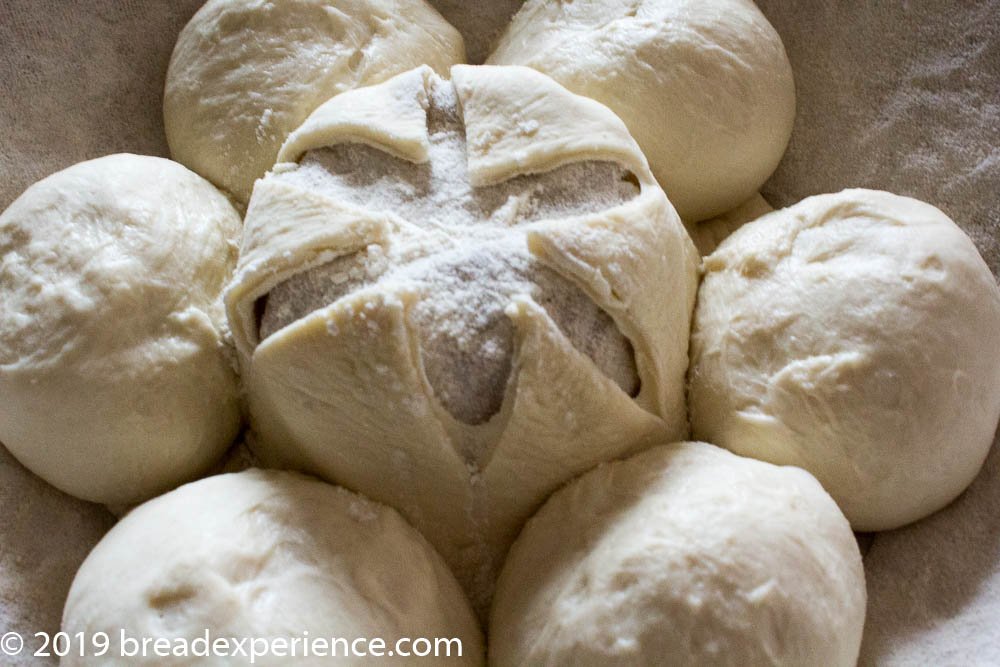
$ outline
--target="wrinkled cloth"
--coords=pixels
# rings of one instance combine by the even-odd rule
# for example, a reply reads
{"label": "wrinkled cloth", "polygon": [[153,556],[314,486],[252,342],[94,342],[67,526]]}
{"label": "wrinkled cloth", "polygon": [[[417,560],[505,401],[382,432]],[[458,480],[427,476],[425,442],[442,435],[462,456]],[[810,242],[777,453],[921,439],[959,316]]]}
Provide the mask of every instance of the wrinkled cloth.
{"label": "wrinkled cloth", "polygon": [[[762,192],[773,206],[785,206],[809,195],[852,187],[880,188],[922,199],[943,209],[972,236],[995,274],[1000,272],[1000,17],[1000,0],[914,0],[888,3],[824,0],[806,3],[760,0],[758,4],[783,38],[797,80],[798,114],[788,153]],[[202,0],[107,0],[97,3],[71,3],[60,0],[0,0],[0,210],[37,179],[77,162],[118,151],[167,156],[160,100],[166,69],[177,34]],[[987,464],[969,491],[944,510],[909,527],[877,535],[865,559],[869,601],[861,664],[1000,665],[1000,446],[995,444]],[[0,634],[14,630],[26,636],[27,647],[19,658],[2,658],[3,665],[45,664],[27,653],[38,646],[31,634],[58,631],[62,603],[77,566],[114,520],[106,510],[56,492],[0,450]],[[517,0],[431,0],[466,32],[471,54],[480,58]],[[485,38],[468,39],[479,30],[490,31]]]}

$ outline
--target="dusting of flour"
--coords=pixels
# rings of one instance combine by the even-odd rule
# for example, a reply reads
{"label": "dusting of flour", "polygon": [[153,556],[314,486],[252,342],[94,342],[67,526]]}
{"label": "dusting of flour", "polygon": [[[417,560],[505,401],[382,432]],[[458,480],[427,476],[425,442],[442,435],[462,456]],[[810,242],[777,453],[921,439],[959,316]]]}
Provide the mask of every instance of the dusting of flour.
{"label": "dusting of flour", "polygon": [[469,424],[482,424],[499,411],[511,371],[515,331],[504,310],[516,295],[527,295],[543,307],[565,336],[625,391],[634,396],[640,387],[631,346],[610,317],[574,284],[540,263],[527,250],[526,231],[536,221],[595,213],[622,204],[638,194],[638,183],[628,170],[612,162],[578,162],[541,174],[522,175],[496,185],[475,188],[469,181],[464,127],[453,85],[437,79],[431,88],[427,118],[430,143],[429,162],[416,165],[364,144],[343,144],[307,152],[298,169],[272,176],[276,179],[342,201],[392,214],[397,228],[387,246],[375,245],[294,276],[271,291],[262,310],[260,333],[261,340],[300,318],[361,287],[383,281],[402,282],[422,297],[412,313],[420,339],[424,372],[439,401],[457,420]]}

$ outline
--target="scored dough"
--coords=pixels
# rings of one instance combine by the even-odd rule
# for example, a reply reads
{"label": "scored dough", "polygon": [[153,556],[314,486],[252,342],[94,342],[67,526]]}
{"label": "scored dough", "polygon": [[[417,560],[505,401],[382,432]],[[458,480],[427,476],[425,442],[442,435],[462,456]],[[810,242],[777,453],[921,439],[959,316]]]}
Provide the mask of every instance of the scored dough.
{"label": "scored dough", "polygon": [[[635,396],[639,384],[630,345],[610,317],[576,286],[532,258],[517,225],[548,218],[565,218],[619,206],[640,193],[625,167],[611,163],[584,162],[568,165],[544,174],[520,176],[500,184],[475,188],[470,184],[465,160],[466,146],[454,88],[439,80],[432,88],[427,111],[430,136],[429,161],[420,167],[362,143],[309,150],[296,170],[272,179],[360,206],[376,206],[412,222],[423,231],[419,238],[342,258],[293,276],[270,291],[263,306],[260,339],[374,280],[409,280],[433,290],[435,298],[424,298],[412,311],[419,334],[424,370],[437,397],[455,418],[470,424],[482,424],[499,411],[511,369],[515,329],[503,310],[516,294],[531,294],[579,350],[583,351],[629,395]],[[427,239],[427,233],[443,229],[449,237],[475,232],[477,245],[453,248],[449,239]],[[436,251],[435,261],[418,261]]]}
{"label": "scored dough", "polygon": [[499,580],[490,622],[490,663],[496,665],[794,665],[819,667],[854,666],[859,651],[865,614],[865,582],[860,553],[850,527],[832,499],[810,474],[793,467],[780,467],[737,456],[705,443],[680,443],[654,448],[624,461],[602,465],[554,494],[529,522],[511,549]]}
{"label": "scored dough", "polygon": [[235,266],[240,220],[232,205],[207,181],[174,162],[160,158],[120,154],[80,163],[34,184],[0,216],[0,380],[0,439],[25,466],[63,491],[94,502],[124,504],[144,500],[203,473],[230,446],[240,423],[235,370],[224,346],[225,317],[220,295]]}
{"label": "scored dough", "polygon": [[856,530],[883,530],[914,521],[946,505],[971,482],[988,452],[1000,415],[1000,288],[969,238],[937,208],[912,199],[870,190],[850,190],[813,197],[745,225],[706,259],[693,332],[689,396],[694,436],[742,454],[810,470],[836,499]]}
{"label": "scored dough", "polygon": [[423,0],[209,0],[181,32],[170,61],[164,95],[164,120],[171,156],[246,203],[256,179],[270,169],[285,138],[320,104],[336,94],[357,87],[373,84],[424,63],[443,73],[453,64],[464,62],[464,46],[460,34]]}
{"label": "scored dough", "polygon": [[[110,648],[104,657],[68,655],[62,665],[171,665],[195,660],[154,656],[123,657],[119,638],[166,638],[172,648],[180,638],[189,645],[207,631],[212,639],[334,639],[382,638],[388,651],[402,638],[456,638],[462,641],[443,662],[465,665],[482,665],[482,637],[469,603],[441,558],[422,537],[393,510],[352,493],[294,473],[254,470],[206,478],[141,505],[124,518],[93,550],[76,575],[64,609],[62,631],[90,638],[103,631],[110,637]],[[342,665],[371,664],[372,657],[314,655],[305,658],[301,641],[295,658],[270,655],[257,658],[256,665]],[[427,664],[428,658],[394,656],[391,662]]]}
{"label": "scored dough", "polygon": [[532,69],[457,66],[449,83],[423,67],[374,87],[346,93],[325,104],[288,139],[274,172],[259,182],[249,208],[240,267],[227,297],[231,324],[246,368],[256,449],[266,463],[309,470],[398,508],[437,546],[482,608],[489,595],[494,569],[521,522],[544,497],[573,474],[642,445],[657,434],[686,432],[683,392],[689,317],[696,281],[696,250],[623,126],[603,105],[574,95]]}
{"label": "scored dough", "polygon": [[685,222],[693,223],[731,210],[750,197],[776,168],[790,137],[795,109],[793,74],[779,36],[751,0],[613,0],[599,3],[527,0],[486,62],[498,65],[525,65],[546,73],[572,91],[604,103],[623,119],[649,160],[652,171]]}

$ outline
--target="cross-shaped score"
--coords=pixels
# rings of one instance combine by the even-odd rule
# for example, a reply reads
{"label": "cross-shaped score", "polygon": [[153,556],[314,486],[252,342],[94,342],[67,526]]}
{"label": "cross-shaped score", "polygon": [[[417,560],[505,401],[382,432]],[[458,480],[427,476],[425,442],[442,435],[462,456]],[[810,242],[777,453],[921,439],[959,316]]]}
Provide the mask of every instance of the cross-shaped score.
{"label": "cross-shaped score", "polygon": [[679,436],[684,430],[683,382],[696,256],[691,241],[623,124],[605,106],[572,94],[531,69],[456,67],[449,82],[425,68],[333,98],[291,135],[271,173],[257,183],[249,205],[240,267],[229,294],[230,317],[247,372],[256,448],[267,462],[307,470],[397,506],[445,556],[482,610],[486,607],[498,562],[523,521],[545,496],[577,472],[630,451],[653,437]]}

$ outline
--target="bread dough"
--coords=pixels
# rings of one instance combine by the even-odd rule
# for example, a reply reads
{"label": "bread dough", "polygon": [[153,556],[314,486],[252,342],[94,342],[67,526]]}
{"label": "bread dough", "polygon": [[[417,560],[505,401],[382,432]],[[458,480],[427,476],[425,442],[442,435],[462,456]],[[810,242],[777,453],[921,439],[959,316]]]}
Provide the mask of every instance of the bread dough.
{"label": "bread dough", "polygon": [[[74,637],[81,631],[87,639],[102,631],[111,637],[111,648],[104,657],[68,655],[62,665],[177,665],[178,657],[121,657],[120,637],[185,639],[189,644],[208,630],[212,638],[306,638],[383,639],[388,650],[401,638],[459,638],[463,654],[438,660],[459,665],[482,664],[482,638],[470,605],[447,567],[426,541],[393,510],[346,491],[294,473],[256,470],[207,478],[182,487],[132,510],[94,549],[80,568],[70,590],[61,629]],[[372,657],[305,656],[300,643],[296,657],[258,656],[255,665],[371,665]],[[395,655],[390,660],[402,664],[427,664],[429,659]]]}
{"label": "bread dough", "polygon": [[912,199],[870,190],[849,190],[813,197],[742,227],[703,262],[705,271],[693,330],[690,405],[695,436],[752,457],[803,467],[813,473],[836,499],[856,530],[883,530],[914,521],[946,505],[970,483],[987,455],[1000,414],[1000,288],[969,238],[937,208]]}
{"label": "bread dough", "polygon": [[779,36],[751,0],[615,0],[600,3],[528,0],[517,14],[487,64],[525,65],[546,73],[572,91],[601,101],[621,116],[648,158],[653,173],[686,223],[703,220],[736,207],[756,192],[776,167],[790,137],[795,109],[794,86],[791,69]]}
{"label": "bread dough", "polygon": [[557,485],[597,463],[635,449],[653,437],[681,437],[687,429],[683,395],[690,319],[696,281],[696,251],[623,124],[601,104],[571,94],[539,73],[527,69],[456,66],[448,83],[425,67],[332,99],[289,137],[274,173],[259,182],[248,211],[239,268],[226,298],[235,339],[245,365],[257,452],[265,463],[312,471],[398,508],[436,546],[483,609],[500,558],[524,519]]}
{"label": "bread dough", "polygon": [[458,32],[422,0],[209,0],[181,32],[168,68],[164,97],[164,120],[171,156],[245,202],[249,199],[255,179],[270,169],[284,140],[320,103],[348,89],[377,83],[425,62],[443,74],[450,65],[464,61],[464,45]]}
{"label": "bread dough", "polygon": [[34,184],[0,216],[0,384],[0,440],[28,468],[62,490],[85,499],[105,503],[132,503],[154,496],[205,471],[229,447],[239,428],[235,367],[224,346],[225,318],[220,292],[235,268],[240,219],[230,203],[208,182],[173,161],[121,153],[78,164]]}
{"label": "bread dough", "polygon": [[490,622],[490,663],[497,665],[751,665],[854,666],[859,650],[865,614],[865,583],[860,553],[845,517],[812,476],[795,467],[780,467],[739,457],[705,443],[680,443],[651,449],[627,460],[603,465],[554,494],[529,522],[513,546],[499,580]]}
{"label": "bread dough", "polygon": [[712,253],[723,240],[745,224],[773,211],[775,209],[758,193],[734,209],[716,217],[688,226],[688,230],[700,254],[706,256]]}

